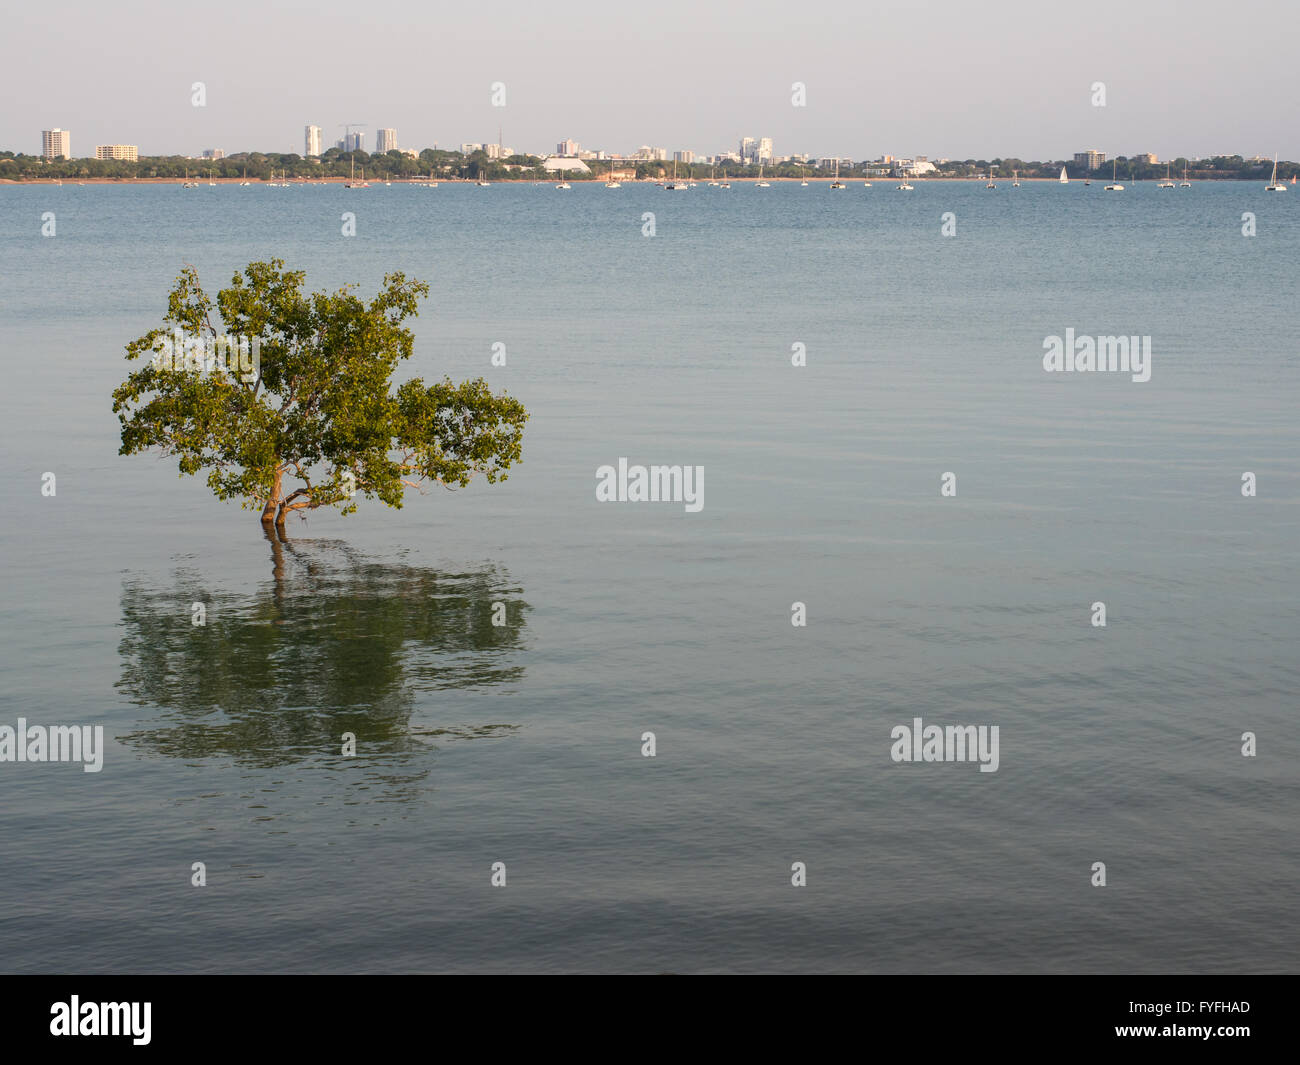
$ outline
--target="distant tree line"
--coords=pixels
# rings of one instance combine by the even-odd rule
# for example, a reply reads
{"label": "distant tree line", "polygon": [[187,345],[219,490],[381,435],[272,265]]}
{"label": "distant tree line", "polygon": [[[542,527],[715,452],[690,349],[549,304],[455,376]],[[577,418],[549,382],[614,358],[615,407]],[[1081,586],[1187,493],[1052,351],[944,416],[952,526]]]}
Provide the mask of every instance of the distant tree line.
{"label": "distant tree line", "polygon": [[[282,175],[293,181],[348,177],[354,172],[378,180],[414,180],[432,175],[435,180],[555,180],[538,156],[519,154],[503,159],[490,159],[483,149],[470,153],[427,148],[414,157],[395,151],[374,155],[361,150],[349,153],[332,146],[317,159],[290,153],[237,153],[215,160],[171,156],[142,158],[137,162],[81,158],[46,160],[38,156],[0,151],[0,180],[147,179],[219,178],[264,181]],[[623,175],[633,169],[637,179],[666,180],[674,176],[691,180],[758,178],[759,165],[730,162],[718,164],[639,160],[583,160],[590,172],[567,172],[568,180],[607,180],[612,170]],[[1127,180],[1156,180],[1169,174],[1180,178],[1185,167],[1189,178],[1266,180],[1272,172],[1272,160],[1249,161],[1236,154],[1192,161],[1181,158],[1155,164],[1119,156],[1116,162],[1117,175]],[[979,177],[992,171],[994,178],[1056,178],[1064,166],[1071,178],[1110,175],[1111,160],[1090,174],[1071,160],[1032,161],[1008,158],[953,160],[934,164],[937,170],[925,177],[948,178]],[[787,162],[763,165],[762,174],[775,180],[830,176],[834,164]],[[882,161],[841,161],[839,171],[842,178],[868,178],[892,169]],[[1288,180],[1300,171],[1300,163],[1279,162],[1279,180]]]}
{"label": "distant tree line", "polygon": [[432,174],[435,179],[505,178],[512,176],[546,176],[540,157],[517,155],[501,160],[491,160],[483,150],[468,154],[428,148],[413,158],[398,151],[375,155],[359,150],[351,154],[331,147],[318,158],[306,158],[295,153],[236,153],[214,160],[175,156],[143,157],[137,162],[89,159],[66,159],[46,160],[38,156],[0,152],[0,179],[30,180],[104,178],[111,179],[199,179],[217,178],[265,181],[283,175],[290,180],[317,180],[348,177],[355,171],[359,177],[364,168],[367,179],[390,180],[418,179]]}
{"label": "distant tree line", "polygon": [[[1063,166],[1071,178],[1109,178],[1112,172],[1112,161],[1118,178],[1134,181],[1163,179],[1167,173],[1173,178],[1181,179],[1185,167],[1188,178],[1231,180],[1267,180],[1272,172],[1273,161],[1249,161],[1238,155],[1195,160],[1180,157],[1152,164],[1142,159],[1121,156],[1108,160],[1094,171],[1089,171],[1072,160],[1030,161],[1012,158],[986,160],[982,159],[952,160],[937,165],[940,177],[979,177],[991,172],[996,179],[1011,178],[1014,172],[1026,178],[1057,178]],[[1278,161],[1279,180],[1289,180],[1292,175],[1300,172],[1300,163]]]}

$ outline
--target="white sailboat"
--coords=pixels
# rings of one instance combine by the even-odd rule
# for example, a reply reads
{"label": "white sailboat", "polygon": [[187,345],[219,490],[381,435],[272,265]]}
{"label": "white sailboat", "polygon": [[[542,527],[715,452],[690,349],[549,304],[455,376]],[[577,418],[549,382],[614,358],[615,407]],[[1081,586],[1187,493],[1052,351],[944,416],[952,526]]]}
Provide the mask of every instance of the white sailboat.
{"label": "white sailboat", "polygon": [[1283,192],[1287,191],[1287,187],[1277,182],[1277,166],[1278,158],[1275,152],[1274,165],[1270,182],[1265,191],[1274,192]]}
{"label": "white sailboat", "polygon": [[1013,187],[1020,187],[1020,183],[1018,180],[1018,170],[1013,170]]}
{"label": "white sailboat", "polygon": [[987,178],[986,189],[997,189],[992,177],[991,167],[990,165]]}
{"label": "white sailboat", "polygon": [[688,191],[688,182],[684,181],[678,181],[676,174],[676,160],[674,160],[673,167],[673,176],[671,181],[664,186],[666,191]]}
{"label": "white sailboat", "polygon": [[1061,169],[1059,179],[1058,177],[1058,182],[1062,184],[1069,184],[1069,179],[1067,175],[1066,169],[1063,165]]}
{"label": "white sailboat", "polygon": [[835,158],[835,172],[834,179],[830,186],[830,190],[838,190],[846,188],[845,184],[839,181],[838,174],[838,157]]}
{"label": "white sailboat", "polygon": [[760,188],[770,188],[770,182],[767,182],[762,179],[763,169],[763,165],[760,161],[758,180],[755,187]]}
{"label": "white sailboat", "polygon": [[1189,188],[1193,186],[1187,177],[1187,168],[1185,164],[1183,178],[1180,184],[1180,188]]}
{"label": "white sailboat", "polygon": [[1166,178],[1158,183],[1157,187],[1161,189],[1172,189],[1176,187],[1170,176],[1170,166],[1167,162],[1167,169]]}
{"label": "white sailboat", "polygon": [[622,187],[620,182],[613,177],[613,164],[611,161],[611,166],[609,172],[608,179],[605,184],[605,188],[610,189],[618,189]]}
{"label": "white sailboat", "polygon": [[1105,186],[1105,191],[1124,191],[1125,186],[1117,182],[1117,162],[1113,159],[1113,172],[1112,183]]}
{"label": "white sailboat", "polygon": [[361,180],[357,181],[355,173],[355,157],[353,156],[350,161],[351,165],[350,176],[349,182],[345,182],[345,188],[369,188],[368,184],[364,181],[364,169],[363,167]]}

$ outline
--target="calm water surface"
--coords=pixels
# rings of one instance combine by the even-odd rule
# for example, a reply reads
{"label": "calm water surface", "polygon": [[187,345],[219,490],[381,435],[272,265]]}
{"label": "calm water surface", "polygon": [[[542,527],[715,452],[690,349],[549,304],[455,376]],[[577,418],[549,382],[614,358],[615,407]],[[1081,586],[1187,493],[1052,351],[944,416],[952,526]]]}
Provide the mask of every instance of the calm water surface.
{"label": "calm water surface", "polygon": [[[3,480],[0,723],[103,724],[105,767],[0,763],[0,969],[8,971],[1295,971],[1297,954],[1300,449],[1295,283],[1300,203],[1242,182],[1105,195],[1098,185],[921,183],[911,195],[876,186],[695,189],[507,186],[327,188],[19,187],[0,188],[0,335],[5,359],[0,458]],[[523,462],[504,483],[289,522],[290,543],[273,550],[254,518],[157,457],[120,458],[110,391],[128,372],[122,345],[158,322],[172,278],[188,261],[213,291],[249,260],[276,257],[307,271],[309,287],[374,289],[391,269],[431,282],[407,375],[485,376],[530,408]],[[618,460],[705,466],[705,509],[596,503],[595,468]],[[1000,726],[1000,769],[891,762],[890,729],[914,719]],[[1152,336],[1153,379],[1043,373],[1043,337],[1066,332]],[[808,887],[790,887],[793,861],[807,862]],[[958,474],[957,498],[939,497],[944,471]],[[790,626],[792,602],[807,603],[808,628]],[[1259,496],[1241,497],[1241,472],[1257,474]],[[189,886],[194,861],[207,863],[208,887]],[[208,603],[208,626],[190,625],[192,602]],[[656,732],[658,757],[640,756],[642,732]],[[1088,624],[1096,600],[1107,602],[1108,627]],[[1107,863],[1108,887],[1090,886],[1094,861]],[[41,497],[42,472],[57,473],[57,497]],[[508,866],[506,889],[488,884],[495,861]],[[1257,758],[1239,753],[1246,730],[1258,734]],[[790,366],[792,344],[807,345],[808,366]],[[45,211],[56,213],[57,237],[39,235]],[[506,344],[507,367],[489,365],[493,343]]]}

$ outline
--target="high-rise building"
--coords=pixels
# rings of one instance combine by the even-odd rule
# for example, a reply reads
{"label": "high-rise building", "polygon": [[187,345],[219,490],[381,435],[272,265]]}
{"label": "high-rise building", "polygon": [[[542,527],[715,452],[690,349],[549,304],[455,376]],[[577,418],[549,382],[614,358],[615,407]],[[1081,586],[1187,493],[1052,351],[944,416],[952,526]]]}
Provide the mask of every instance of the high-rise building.
{"label": "high-rise building", "polygon": [[1090,171],[1094,170],[1103,165],[1106,160],[1106,156],[1104,152],[1100,152],[1093,150],[1074,154],[1074,161],[1077,166],[1081,166]]}
{"label": "high-rise building", "polygon": [[743,137],[740,141],[739,148],[740,162],[747,164],[756,161],[757,143],[754,138],[748,137]]}
{"label": "high-rise building", "polygon": [[773,142],[771,138],[764,137],[759,139],[756,153],[758,162],[769,164],[773,162],[774,154]]}
{"label": "high-rise building", "polygon": [[486,144],[481,147],[489,159],[497,160],[510,158],[515,153],[511,147],[498,144]]}
{"label": "high-rise building", "polygon": [[315,125],[306,125],[305,130],[305,157],[319,157],[322,153],[322,128]]}
{"label": "high-rise building", "polygon": [[1149,165],[1155,165],[1159,162],[1156,153],[1141,153],[1136,156],[1137,162]]}
{"label": "high-rise building", "polygon": [[224,158],[224,149],[206,149],[201,152],[201,158],[209,160],[219,160]]}
{"label": "high-rise building", "polygon": [[392,128],[379,128],[376,133],[376,154],[382,154],[391,151],[398,150],[397,131]]}
{"label": "high-rise building", "polygon": [[56,127],[55,129],[42,131],[42,156],[47,159],[63,158],[71,159],[70,140],[70,132]]}
{"label": "high-rise building", "polygon": [[483,145],[480,143],[467,143],[469,142],[460,144],[461,155],[469,155],[475,152],[483,150]]}
{"label": "high-rise building", "polygon": [[114,160],[132,162],[138,162],[138,147],[134,145],[114,144],[110,145],[97,145],[95,151],[95,159],[100,160]]}
{"label": "high-rise building", "polygon": [[673,154],[674,161],[679,163],[692,164],[695,158],[693,150],[684,150],[682,151],[675,151]]}
{"label": "high-rise building", "polygon": [[580,144],[575,140],[569,139],[557,143],[555,155],[562,157],[578,157],[580,150]]}
{"label": "high-rise building", "polygon": [[363,140],[363,134],[359,133],[346,133],[344,138],[336,143],[335,147],[344,152],[364,151]]}

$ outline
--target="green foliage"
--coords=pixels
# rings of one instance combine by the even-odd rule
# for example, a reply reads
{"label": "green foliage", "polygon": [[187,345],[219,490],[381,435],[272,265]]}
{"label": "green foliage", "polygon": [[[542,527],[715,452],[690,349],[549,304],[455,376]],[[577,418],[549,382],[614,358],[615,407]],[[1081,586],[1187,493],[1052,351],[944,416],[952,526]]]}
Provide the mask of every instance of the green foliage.
{"label": "green foliage", "polygon": [[[410,180],[433,173],[436,178],[447,180],[554,180],[555,174],[543,170],[541,158],[519,154],[504,160],[492,160],[481,150],[468,156],[441,149],[425,149],[414,159],[397,152],[371,156],[362,150],[349,153],[330,146],[319,158],[304,158],[294,153],[235,153],[216,160],[179,157],[141,157],[137,163],[96,159],[48,160],[33,156],[0,151],[0,180],[121,179],[200,180],[208,177],[265,181],[283,174],[290,180],[317,181],[344,179],[364,167],[368,180]],[[1064,164],[1073,177],[1083,173],[1071,159],[1038,161],[1007,158],[1000,160],[951,160],[938,166],[936,177],[979,177],[991,167],[999,178],[1017,170],[1022,178],[1055,178]],[[1272,160],[1244,160],[1240,155],[1198,160],[1190,165],[1190,175],[1218,179],[1258,180],[1271,174]],[[677,164],[678,178],[708,179],[712,168],[716,176],[744,179],[758,177],[758,165],[741,165],[733,161],[713,167],[705,163]],[[763,175],[776,180],[831,175],[831,165],[791,162],[766,164]],[[635,166],[638,179],[662,179],[671,176],[673,163],[626,159],[612,162],[620,169]],[[1120,172],[1141,180],[1164,177],[1166,163],[1142,163],[1120,157]],[[841,162],[840,177],[866,176],[889,166],[863,160],[855,163]],[[587,162],[594,174],[570,173],[569,181],[603,179],[612,161]],[[1279,163],[1279,178],[1286,180],[1300,171],[1300,164],[1283,160]],[[1180,173],[1185,160],[1172,161]]]}
{"label": "green foliage", "polygon": [[[201,287],[196,269],[185,266],[169,296],[163,324],[126,345],[127,360],[150,357],[113,392],[113,409],[121,421],[121,455],[154,450],[177,458],[182,476],[208,469],[207,482],[217,496],[262,509],[263,521],[282,523],[290,511],[330,506],[351,514],[359,494],[401,508],[405,488],[431,481],[450,488],[466,486],[477,473],[495,484],[521,455],[523,425],[529,416],[521,403],[505,394],[494,395],[482,378],[457,384],[448,379],[428,385],[416,378],[389,389],[397,364],[413,354],[413,335],[402,323],[414,315],[429,286],[396,273],[386,276],[380,293],[367,304],[347,286],[336,293],[302,293],[303,271],[286,271],[281,260],[251,263],[212,299]],[[241,372],[241,367],[196,369],[160,356],[176,329],[209,344],[226,335],[245,339],[259,350],[260,372]],[[302,483],[288,492],[285,477]]]}

